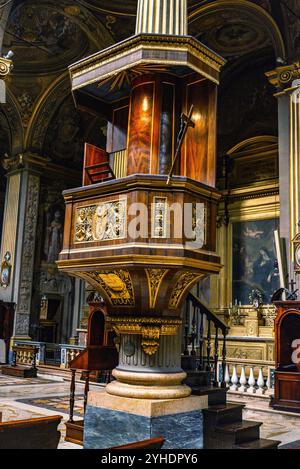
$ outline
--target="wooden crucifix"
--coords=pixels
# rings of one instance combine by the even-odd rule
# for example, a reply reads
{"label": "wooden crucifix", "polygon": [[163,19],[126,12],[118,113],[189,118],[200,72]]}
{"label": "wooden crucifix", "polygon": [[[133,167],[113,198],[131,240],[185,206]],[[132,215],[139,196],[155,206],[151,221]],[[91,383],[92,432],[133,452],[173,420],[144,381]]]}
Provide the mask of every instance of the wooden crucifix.
{"label": "wooden crucifix", "polygon": [[195,127],[195,123],[192,120],[193,106],[192,104],[188,116],[183,113],[181,114],[180,123],[181,121],[179,133],[177,139],[177,145],[176,150],[172,164],[171,169],[170,169],[167,181],[167,185],[169,184],[173,173],[174,169],[176,163],[181,150],[182,145],[188,129],[190,127]]}

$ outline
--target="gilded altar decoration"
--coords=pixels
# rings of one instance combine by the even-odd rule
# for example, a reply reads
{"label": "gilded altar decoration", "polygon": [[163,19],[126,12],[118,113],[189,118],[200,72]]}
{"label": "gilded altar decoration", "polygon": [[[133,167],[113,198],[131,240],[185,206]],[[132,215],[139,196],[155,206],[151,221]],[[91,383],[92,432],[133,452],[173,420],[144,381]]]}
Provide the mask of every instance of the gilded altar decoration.
{"label": "gilded altar decoration", "polygon": [[174,309],[178,308],[180,301],[186,290],[194,284],[196,280],[200,280],[203,276],[198,273],[188,271],[181,274],[176,283],[171,294],[171,296],[169,302],[169,308]]}
{"label": "gilded altar decoration", "polygon": [[1,282],[1,286],[5,288],[6,288],[9,286],[11,277],[11,272],[12,266],[10,262],[11,258],[11,253],[8,251],[7,251],[4,257],[4,259],[1,266],[1,277],[0,275]]}
{"label": "gilded altar decoration", "polygon": [[118,200],[106,202],[100,204],[87,207],[81,207],[76,209],[75,242],[103,241],[110,240],[121,239],[126,237],[126,199]]}
{"label": "gilded altar decoration", "polygon": [[150,308],[154,308],[159,290],[160,287],[164,277],[167,273],[169,269],[160,269],[153,268],[151,269],[145,269],[147,276],[148,282],[149,298],[149,302]]}
{"label": "gilded altar decoration", "polygon": [[180,319],[167,318],[125,317],[117,317],[111,316],[106,319],[109,325],[110,323],[117,334],[134,334],[142,336],[141,346],[144,353],[149,356],[155,355],[159,348],[159,341],[161,336],[173,336],[177,334],[178,327],[183,323]]}
{"label": "gilded altar decoration", "polygon": [[105,292],[113,306],[135,306],[134,292],[132,280],[130,275],[128,271],[120,269],[120,270],[101,271],[95,272],[90,272],[80,275],[97,288],[101,288]]}
{"label": "gilded altar decoration", "polygon": [[152,238],[167,238],[167,198],[163,197],[154,197],[152,212]]}

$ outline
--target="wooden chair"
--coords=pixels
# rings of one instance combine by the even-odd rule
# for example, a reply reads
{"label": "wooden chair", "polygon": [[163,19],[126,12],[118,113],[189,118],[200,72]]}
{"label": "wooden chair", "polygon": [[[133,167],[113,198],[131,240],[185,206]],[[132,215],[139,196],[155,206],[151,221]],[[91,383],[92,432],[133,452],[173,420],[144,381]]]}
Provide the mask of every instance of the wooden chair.
{"label": "wooden chair", "polygon": [[85,376],[84,401],[84,415],[86,410],[88,391],[89,393],[89,383],[90,373],[105,370],[112,370],[118,365],[118,353],[115,345],[107,345],[108,341],[108,336],[105,330],[105,317],[102,309],[93,305],[92,311],[89,317],[88,328],[87,347],[76,356],[69,364],[71,371],[70,398],[70,407],[69,420],[66,424],[66,435],[65,440],[80,445],[83,443],[84,424],[84,419],[74,421],[75,385],[76,370],[80,370],[84,372]]}
{"label": "wooden chair", "polygon": [[57,428],[63,418],[58,415],[53,416],[24,420],[4,422],[0,423],[0,449],[57,449],[61,434],[57,429]]}
{"label": "wooden chair", "polygon": [[109,156],[106,151],[93,145],[86,143],[85,146],[84,160],[83,183],[84,186],[94,184],[108,180],[115,179],[115,176],[110,166],[109,161]]}
{"label": "wooden chair", "polygon": [[165,439],[161,437],[157,437],[159,438],[153,438],[128,444],[114,447],[110,448],[112,450],[128,450],[132,449],[133,450],[137,450],[141,449],[142,450],[157,449],[161,449],[165,441]]}

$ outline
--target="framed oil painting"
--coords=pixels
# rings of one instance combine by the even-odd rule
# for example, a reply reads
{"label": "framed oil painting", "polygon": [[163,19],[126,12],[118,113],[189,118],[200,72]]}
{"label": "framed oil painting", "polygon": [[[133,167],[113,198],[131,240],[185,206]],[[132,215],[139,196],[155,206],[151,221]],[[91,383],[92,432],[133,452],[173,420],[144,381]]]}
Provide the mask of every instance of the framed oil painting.
{"label": "framed oil painting", "polygon": [[279,271],[276,256],[274,232],[279,227],[279,220],[275,218],[271,219],[239,222],[233,224],[233,253],[232,258],[233,262],[232,269],[232,301],[237,304],[247,305],[251,303],[251,297],[254,291],[256,291],[264,304],[270,304],[272,295],[279,287]]}

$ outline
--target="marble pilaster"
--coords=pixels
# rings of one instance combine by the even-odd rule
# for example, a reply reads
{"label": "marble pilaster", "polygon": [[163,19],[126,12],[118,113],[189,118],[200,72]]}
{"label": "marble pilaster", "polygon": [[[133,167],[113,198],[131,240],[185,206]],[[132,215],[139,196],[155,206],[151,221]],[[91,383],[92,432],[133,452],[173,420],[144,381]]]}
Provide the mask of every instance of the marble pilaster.
{"label": "marble pilaster", "polygon": [[41,171],[44,166],[45,160],[35,155],[24,154],[16,157],[6,162],[7,176],[8,180],[5,207],[1,248],[1,261],[4,257],[6,252],[10,252],[12,269],[10,282],[7,287],[1,286],[1,296],[4,301],[16,303],[16,309],[13,335],[16,337],[28,337],[32,294],[32,289],[34,262],[34,258],[40,187],[40,177]]}

